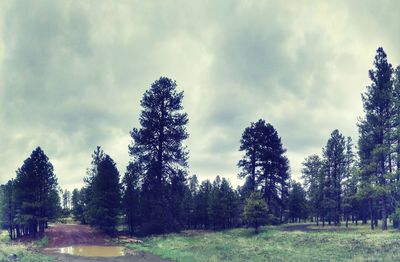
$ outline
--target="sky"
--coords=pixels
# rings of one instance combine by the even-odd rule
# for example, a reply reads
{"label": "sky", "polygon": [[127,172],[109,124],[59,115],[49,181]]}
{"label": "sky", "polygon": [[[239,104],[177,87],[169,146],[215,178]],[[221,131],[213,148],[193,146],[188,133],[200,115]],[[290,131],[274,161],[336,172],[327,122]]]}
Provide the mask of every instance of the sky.
{"label": "sky", "polygon": [[183,106],[189,117],[188,129],[190,136],[185,143],[189,150],[189,173],[197,175],[201,180],[212,179],[218,175],[228,178],[235,187],[244,182],[238,179],[239,141],[244,128],[261,118],[272,124],[277,130],[287,151],[293,179],[300,180],[302,162],[307,155],[320,153],[332,131],[337,128],[346,136],[350,136],[357,142],[357,119],[363,115],[361,96],[370,82],[368,75],[377,48],[382,45],[392,66],[400,65],[400,0],[307,1],[87,1],[40,1],[2,0],[0,4],[0,184],[15,176],[15,172],[37,146],[41,146],[53,165],[61,187],[69,189],[81,187],[95,147],[99,144],[115,161],[122,176],[129,159],[128,146],[131,142],[130,129],[139,127],[140,101],[144,92],[162,75],[176,80],[179,90],[184,92]]}

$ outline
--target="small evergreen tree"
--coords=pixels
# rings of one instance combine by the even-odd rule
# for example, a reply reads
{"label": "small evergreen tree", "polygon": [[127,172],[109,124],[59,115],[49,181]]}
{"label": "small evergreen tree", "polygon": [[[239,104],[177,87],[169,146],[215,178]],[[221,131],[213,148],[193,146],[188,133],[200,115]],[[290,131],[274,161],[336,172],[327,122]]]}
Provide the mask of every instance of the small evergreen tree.
{"label": "small evergreen tree", "polygon": [[72,199],[71,197],[72,207],[72,211],[71,209],[72,214],[76,220],[80,221],[82,224],[86,224],[86,220],[84,214],[85,205],[84,196],[84,189],[78,190],[79,189],[74,189],[72,193]]}
{"label": "small evergreen tree", "polygon": [[250,196],[250,197],[246,199],[246,202],[244,208],[244,216],[248,225],[254,227],[256,235],[257,233],[258,235],[258,228],[266,223],[268,214],[267,213],[267,206],[266,202],[262,199],[259,192],[253,192]]}
{"label": "small evergreen tree", "polygon": [[120,205],[120,194],[119,173],[114,162],[109,155],[105,155],[105,157],[98,163],[96,175],[93,177],[92,182],[90,196],[89,207],[95,209],[90,211],[91,216],[88,222],[91,225],[99,228],[107,233],[112,233],[115,229],[117,224]]}
{"label": "small evergreen tree", "polygon": [[93,197],[95,193],[94,188],[95,179],[98,173],[98,167],[101,161],[103,161],[105,157],[105,153],[100,146],[97,146],[95,150],[92,155],[91,166],[87,170],[87,176],[84,178],[85,186],[81,191],[80,197],[84,207],[83,220],[89,224],[93,224],[92,220],[93,220],[96,215],[95,213],[97,209],[95,205],[96,202],[93,201]]}
{"label": "small evergreen tree", "polygon": [[123,209],[126,216],[126,220],[128,227],[129,234],[132,236],[135,230],[141,223],[140,218],[140,199],[139,201],[140,194],[140,190],[139,186],[141,171],[141,166],[136,162],[131,162],[128,166],[126,172],[122,181],[123,192],[122,203]]}
{"label": "small evergreen tree", "polygon": [[300,183],[295,182],[291,184],[291,189],[289,193],[288,202],[289,213],[289,217],[292,223],[296,222],[300,222],[301,219],[306,219],[307,217],[307,206],[306,193]]}
{"label": "small evergreen tree", "polygon": [[199,191],[195,198],[194,203],[195,201],[195,215],[197,223],[197,227],[202,229],[206,229],[210,228],[211,224],[211,220],[209,214],[210,207],[212,199],[211,200],[212,192],[213,188],[211,183],[209,180],[205,180],[200,184]]}

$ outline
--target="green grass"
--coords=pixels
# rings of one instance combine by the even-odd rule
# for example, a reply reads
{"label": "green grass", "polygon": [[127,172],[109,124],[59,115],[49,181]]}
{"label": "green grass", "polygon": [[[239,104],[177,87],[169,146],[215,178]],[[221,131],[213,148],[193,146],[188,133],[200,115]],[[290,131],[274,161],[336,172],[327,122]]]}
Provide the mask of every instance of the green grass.
{"label": "green grass", "polygon": [[4,232],[0,232],[0,262],[4,262],[13,261],[8,259],[9,254],[16,254],[17,256],[17,261],[24,262],[46,262],[53,261],[48,257],[41,254],[29,251],[28,251],[26,246],[17,242],[10,241],[8,237],[7,232],[3,231]]}
{"label": "green grass", "polygon": [[43,237],[42,239],[38,240],[37,240],[32,243],[34,247],[39,248],[44,248],[48,246],[49,241],[47,236]]}
{"label": "green grass", "polygon": [[219,232],[184,232],[180,234],[174,234],[144,238],[144,244],[128,244],[127,247],[134,250],[148,252],[170,259],[180,261],[400,261],[400,231],[390,230],[384,232],[380,230],[371,231],[368,226],[351,226],[347,231],[344,227],[335,231],[333,226],[319,231],[286,231],[285,226],[269,227],[263,228],[259,234],[255,235],[251,229],[235,229]]}
{"label": "green grass", "polygon": [[56,220],[55,223],[68,224],[75,224],[79,223],[71,216],[67,216],[69,217],[62,217]]}

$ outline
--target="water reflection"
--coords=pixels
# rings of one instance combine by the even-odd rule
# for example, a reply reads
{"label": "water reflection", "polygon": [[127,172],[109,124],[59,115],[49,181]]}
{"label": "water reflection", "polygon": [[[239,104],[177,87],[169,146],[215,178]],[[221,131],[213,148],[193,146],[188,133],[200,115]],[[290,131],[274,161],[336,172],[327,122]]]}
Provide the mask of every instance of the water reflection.
{"label": "water reflection", "polygon": [[122,247],[114,246],[68,246],[70,247],[65,247],[59,248],[59,253],[79,256],[98,257],[112,257],[123,256],[124,252]]}

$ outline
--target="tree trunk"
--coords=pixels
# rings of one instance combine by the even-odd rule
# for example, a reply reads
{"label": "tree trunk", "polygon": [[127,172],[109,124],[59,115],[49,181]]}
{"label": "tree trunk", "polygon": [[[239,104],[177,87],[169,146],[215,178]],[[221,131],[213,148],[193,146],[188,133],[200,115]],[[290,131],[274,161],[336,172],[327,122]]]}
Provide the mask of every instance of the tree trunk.
{"label": "tree trunk", "polygon": [[382,230],[387,230],[387,210],[386,199],[386,195],[384,195],[382,199]]}
{"label": "tree trunk", "polygon": [[12,241],[13,238],[13,228],[10,224],[9,229],[9,236]]}
{"label": "tree trunk", "polygon": [[371,218],[371,230],[374,230],[374,219],[372,207],[372,201],[370,198],[369,202],[369,206]]}

